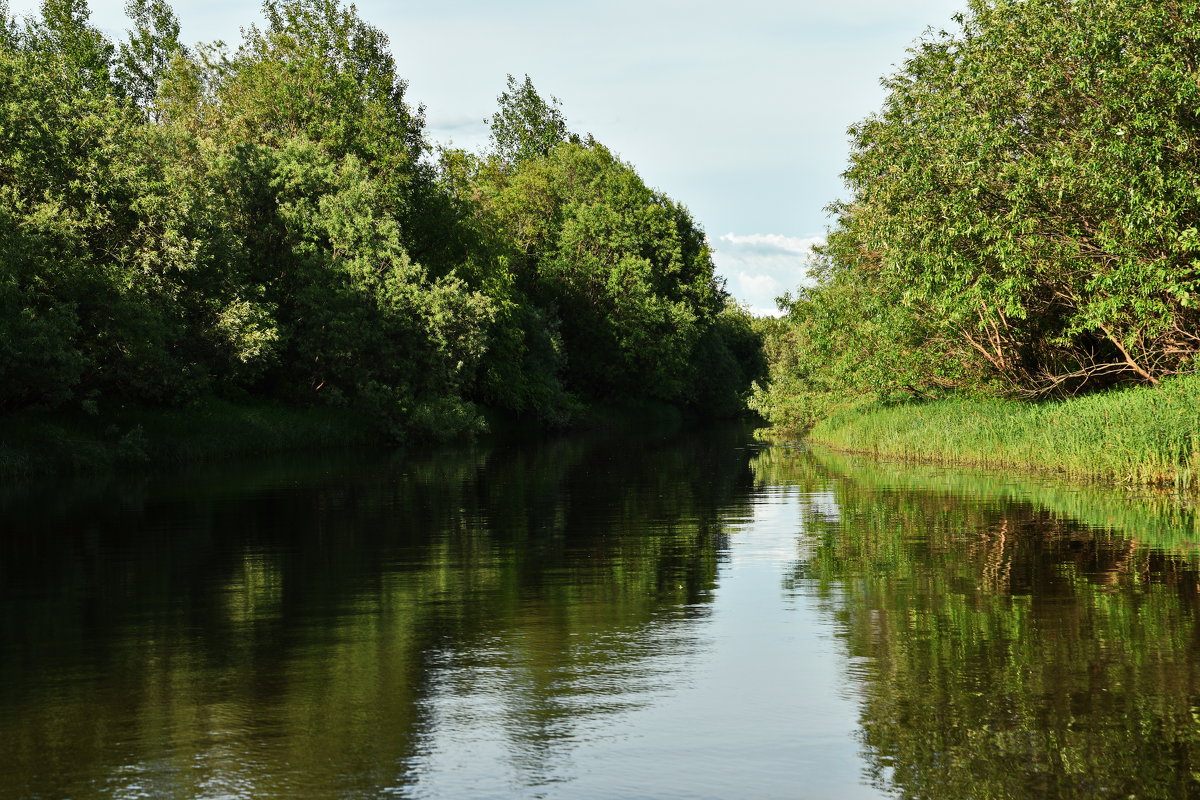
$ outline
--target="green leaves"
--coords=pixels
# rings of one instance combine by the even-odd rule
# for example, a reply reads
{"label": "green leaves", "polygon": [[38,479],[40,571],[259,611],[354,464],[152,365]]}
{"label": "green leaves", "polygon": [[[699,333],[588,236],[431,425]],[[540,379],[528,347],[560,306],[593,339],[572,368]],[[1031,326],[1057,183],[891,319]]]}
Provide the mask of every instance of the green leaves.
{"label": "green leaves", "polygon": [[[268,396],[295,403],[349,404],[386,417],[395,433],[449,434],[478,428],[475,400],[565,423],[583,398],[651,397],[739,409],[756,339],[722,316],[723,298],[703,236],[683,207],[646,187],[633,169],[595,142],[570,135],[556,104],[511,79],[493,126],[496,154],[481,157],[444,149],[436,166],[423,133],[423,110],[410,108],[385,36],[336,0],[266,0],[264,25],[247,29],[244,44],[231,54],[221,45],[183,47],[177,19],[164,0],[129,0],[132,31],[117,49],[90,25],[84,0],[46,0],[41,18],[0,34],[0,408],[85,402],[183,403],[211,394]],[[694,365],[698,353],[718,368],[705,375]]]}
{"label": "green leaves", "polygon": [[490,118],[491,138],[494,155],[509,166],[531,159],[549,156],[557,145],[568,140],[568,131],[559,107],[561,102],[551,96],[549,104],[538,94],[528,74],[520,85],[511,74],[507,76],[507,90],[498,97],[500,109]]}
{"label": "green leaves", "polygon": [[1200,319],[1191,305],[1197,282],[1194,227],[1200,208],[1194,177],[1200,169],[1194,110],[1200,103],[1200,88],[1195,79],[1198,25],[1174,4],[1147,4],[1124,0],[988,2],[974,2],[955,33],[930,34],[916,45],[900,71],[884,81],[889,93],[880,113],[851,128],[852,154],[846,176],[854,198],[842,208],[829,247],[838,269],[864,277],[874,292],[900,301],[907,319],[925,329],[917,346],[971,376],[966,385],[995,381],[1005,392],[1025,395],[1070,394],[1128,380],[1151,382],[1186,369],[1200,348]]}
{"label": "green leaves", "polygon": [[68,86],[81,86],[85,91],[106,93],[114,90],[110,75],[110,69],[115,49],[102,33],[89,23],[90,12],[85,0],[42,0],[40,18],[27,25],[20,37],[25,51],[38,62],[41,69],[53,73]]}
{"label": "green leaves", "polygon": [[126,42],[120,43],[115,72],[126,95],[138,106],[150,109],[157,95],[159,85],[167,72],[173,56],[186,52],[179,40],[180,25],[172,9],[162,0],[127,0],[125,9],[134,26]]}
{"label": "green leaves", "polygon": [[[528,299],[555,316],[566,352],[565,381],[572,391],[589,398],[651,397],[682,403],[697,403],[704,382],[693,364],[702,341],[715,326],[726,296],[714,277],[710,255],[702,233],[682,207],[648,188],[632,168],[595,141],[572,141],[567,137],[541,156],[531,151],[514,162],[497,155],[479,169],[477,180],[481,211],[498,236],[511,244],[516,285]],[[749,383],[740,366],[727,372],[732,385],[711,392],[739,395]],[[721,350],[723,346],[711,342],[704,346]]]}

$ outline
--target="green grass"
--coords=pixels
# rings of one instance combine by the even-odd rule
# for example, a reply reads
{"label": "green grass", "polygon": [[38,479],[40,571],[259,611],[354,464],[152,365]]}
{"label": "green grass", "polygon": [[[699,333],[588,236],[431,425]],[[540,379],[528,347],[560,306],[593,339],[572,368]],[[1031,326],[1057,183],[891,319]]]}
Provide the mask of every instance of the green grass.
{"label": "green grass", "polygon": [[388,440],[377,422],[356,411],[332,408],[295,408],[263,404],[247,405],[211,401],[184,409],[124,409],[96,416],[79,413],[25,411],[0,418],[0,476],[10,476],[86,472],[145,464],[180,463],[243,455],[340,448],[384,443]]}
{"label": "green grass", "polygon": [[809,434],[810,440],[836,449],[904,459],[1052,471],[1073,477],[1142,484],[1200,488],[1200,375],[1167,380],[1160,386],[1112,391],[1058,402],[1030,403],[1015,401],[958,399],[911,405],[841,409],[816,425]]}

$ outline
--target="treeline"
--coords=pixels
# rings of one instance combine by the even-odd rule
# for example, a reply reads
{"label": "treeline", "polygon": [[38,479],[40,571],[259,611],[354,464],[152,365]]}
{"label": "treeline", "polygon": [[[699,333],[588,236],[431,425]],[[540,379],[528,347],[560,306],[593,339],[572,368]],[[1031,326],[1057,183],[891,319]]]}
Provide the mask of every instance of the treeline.
{"label": "treeline", "polygon": [[555,101],[511,77],[492,121],[492,148],[482,155],[434,146],[425,136],[423,109],[410,103],[383,34],[334,0],[266,0],[263,23],[246,28],[241,46],[183,45],[176,16],[163,0],[129,0],[129,36],[115,43],[90,24],[85,0],[45,0],[38,16],[15,21],[0,2],[0,412],[43,406],[97,412],[116,405],[178,406],[208,397],[354,406],[392,421],[398,433],[450,434],[477,427],[480,404],[561,425],[588,403],[635,398],[660,400],[712,414],[735,414],[761,367],[758,335],[715,277],[706,237],[683,206],[646,186],[633,169],[594,139],[570,132]]}
{"label": "treeline", "polygon": [[888,95],[881,111],[852,128],[847,201],[834,205],[835,224],[813,270],[813,284],[783,299],[786,317],[770,327],[771,385],[758,393],[754,404],[775,424],[803,429],[835,408],[865,397],[886,402],[968,395],[1034,399],[1063,397],[1131,384],[1151,384],[1197,369],[1200,338],[1200,4],[1181,0],[973,0],[953,31],[930,32],[915,45],[899,71],[884,82]]}

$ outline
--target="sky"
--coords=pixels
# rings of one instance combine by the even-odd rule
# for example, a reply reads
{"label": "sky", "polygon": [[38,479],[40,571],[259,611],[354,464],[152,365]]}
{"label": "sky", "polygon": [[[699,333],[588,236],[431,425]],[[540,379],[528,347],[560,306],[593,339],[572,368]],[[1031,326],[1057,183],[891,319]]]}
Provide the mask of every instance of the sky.
{"label": "sky", "polygon": [[[482,0],[386,2],[359,0],[359,16],[388,34],[400,75],[409,82],[408,100],[426,107],[428,138],[475,150],[487,144],[486,124],[509,75],[530,76],[541,94],[557,97],[571,130],[591,134],[636,168],[648,184],[686,205],[709,237],[718,271],[731,294],[756,313],[774,313],[774,298],[802,282],[808,250],[830,224],[824,207],[846,194],[842,178],[848,155],[847,127],[881,107],[884,96],[879,79],[897,70],[911,44],[927,29],[952,28],[952,15],[966,8],[966,0],[610,0],[602,4],[557,0]],[[261,19],[256,3],[174,1],[186,42],[221,40],[236,45],[241,27]],[[92,22],[116,39],[128,28],[121,0],[91,0]],[[11,14],[36,12],[38,0],[12,0]]]}

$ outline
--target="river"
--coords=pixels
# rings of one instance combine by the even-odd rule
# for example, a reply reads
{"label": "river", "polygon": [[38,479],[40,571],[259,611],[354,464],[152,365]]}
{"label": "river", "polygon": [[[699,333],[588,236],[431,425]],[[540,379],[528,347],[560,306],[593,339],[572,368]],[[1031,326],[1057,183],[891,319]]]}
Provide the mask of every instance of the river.
{"label": "river", "polygon": [[573,436],[517,445],[472,445],[409,453],[355,452],[241,462],[146,474],[0,486],[0,798],[948,798],[1200,797],[1200,523],[1189,499],[934,467],[906,467],[757,442],[743,426],[700,431]]}

